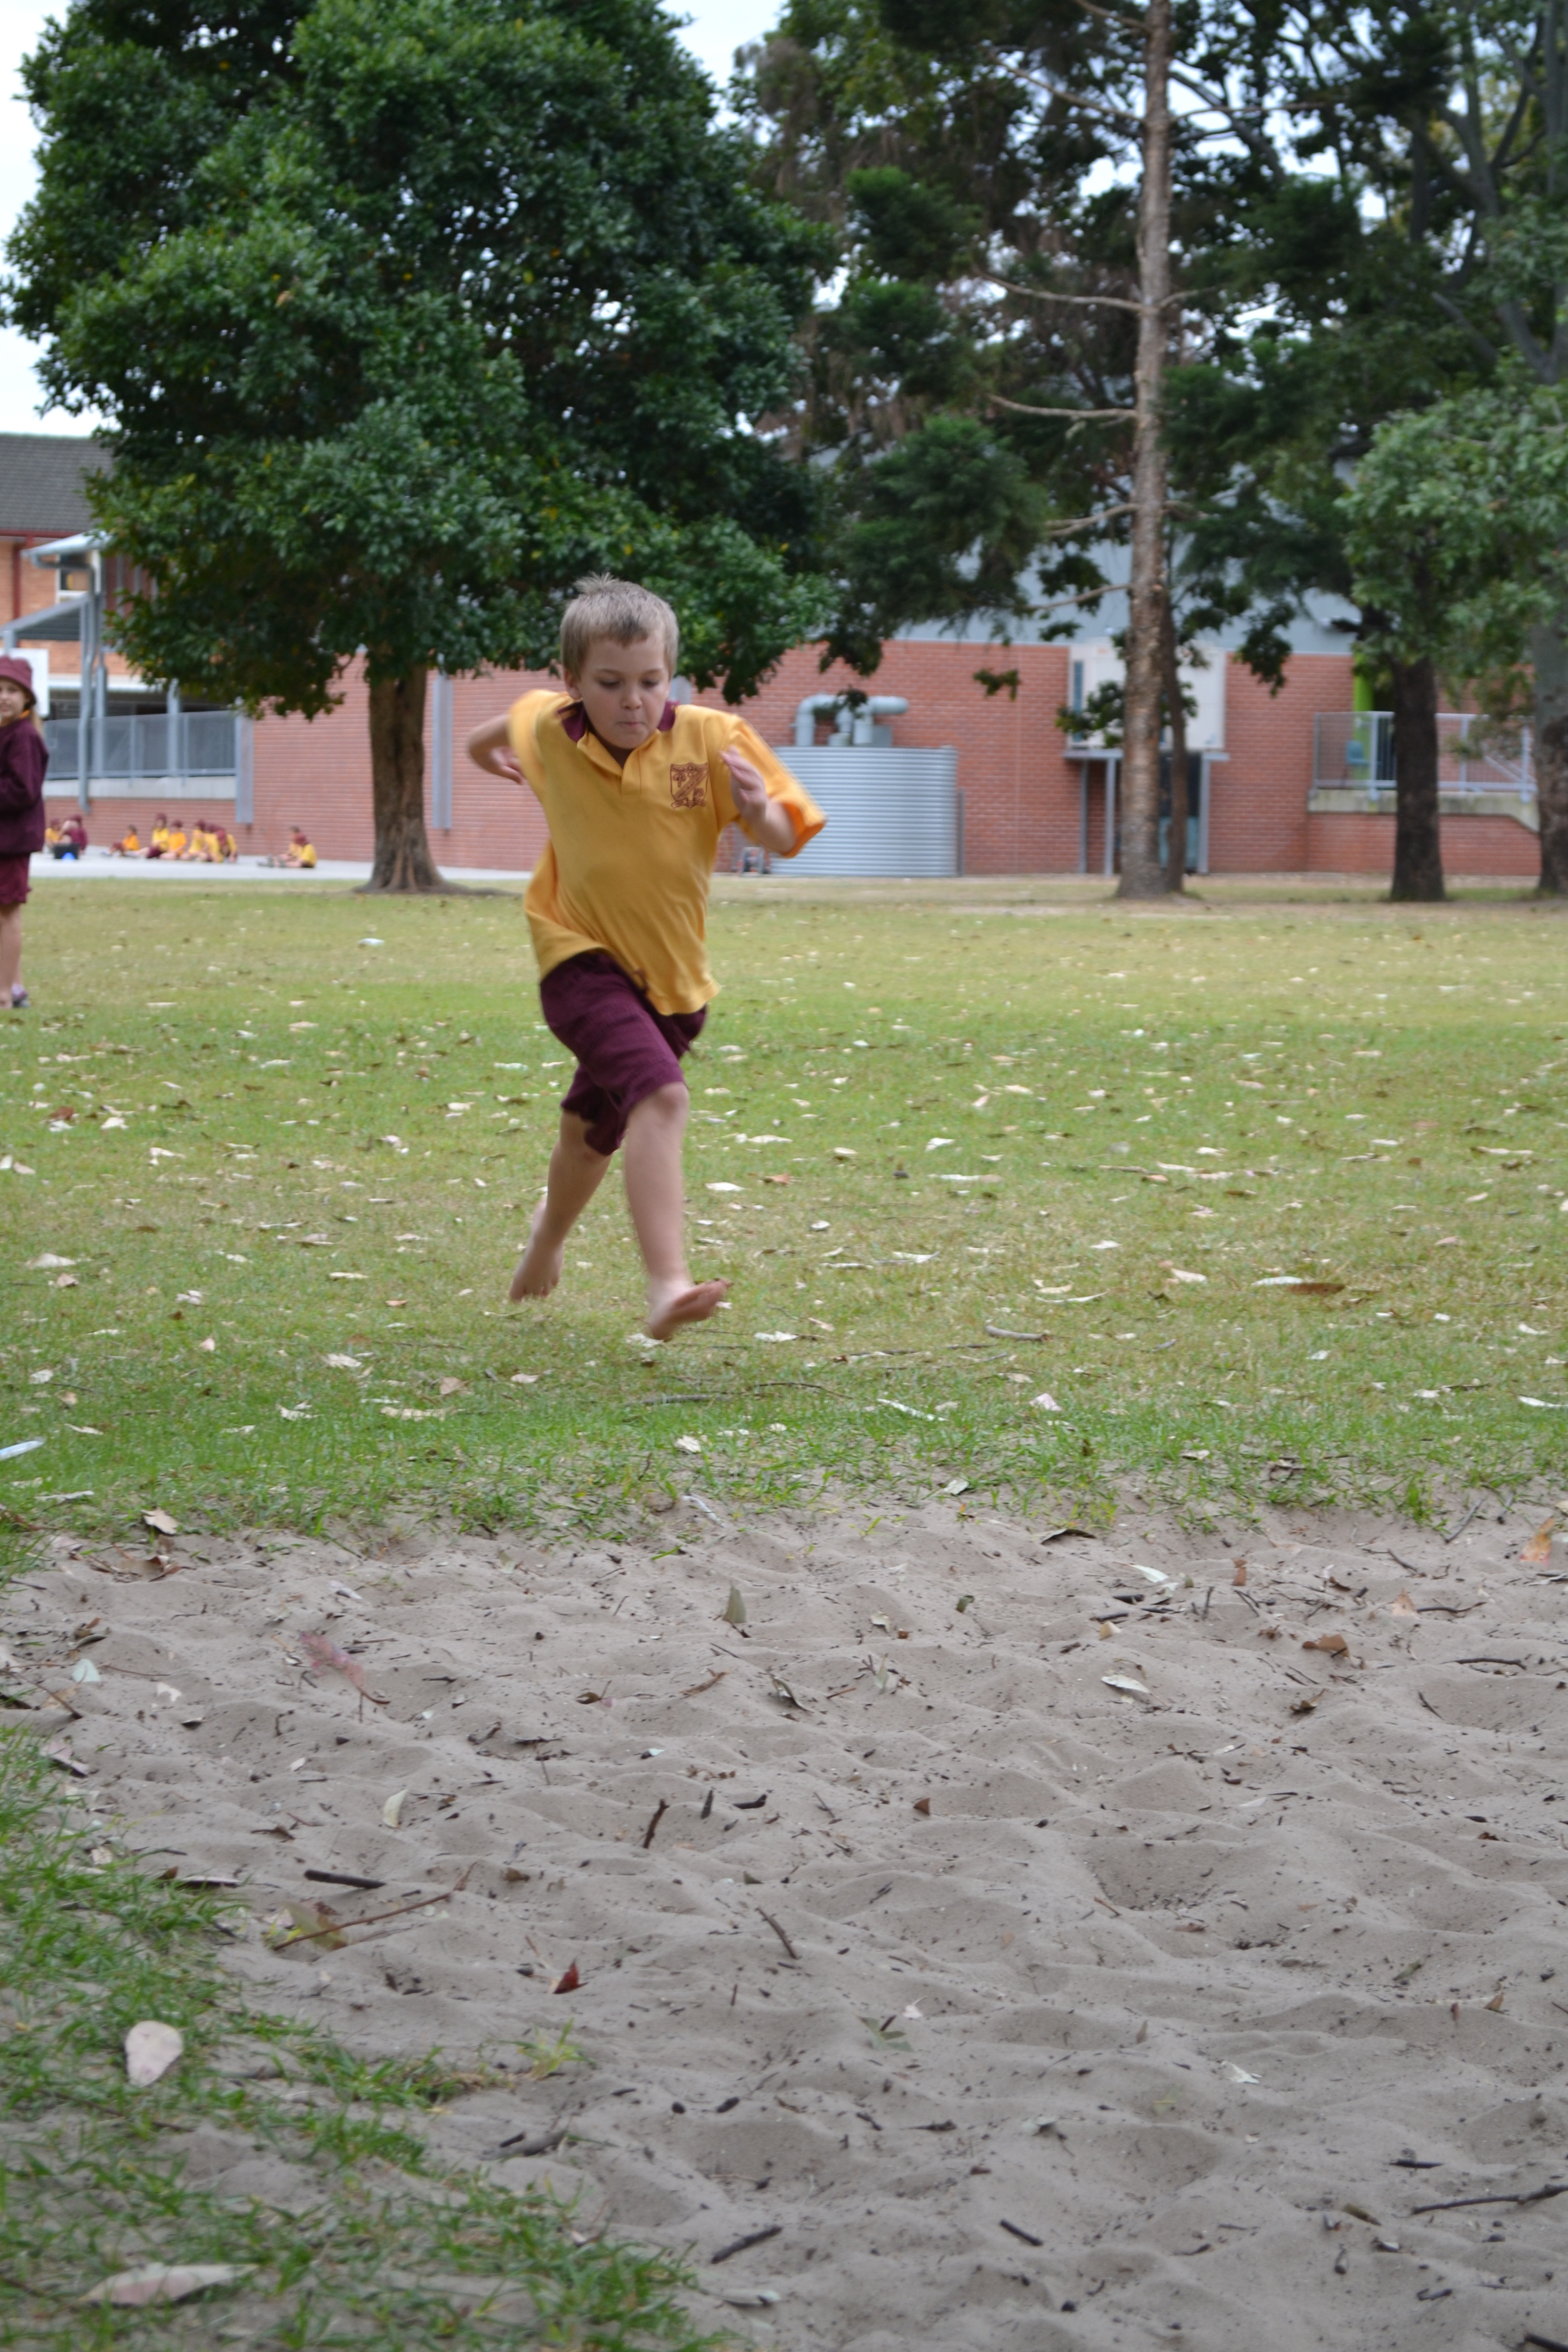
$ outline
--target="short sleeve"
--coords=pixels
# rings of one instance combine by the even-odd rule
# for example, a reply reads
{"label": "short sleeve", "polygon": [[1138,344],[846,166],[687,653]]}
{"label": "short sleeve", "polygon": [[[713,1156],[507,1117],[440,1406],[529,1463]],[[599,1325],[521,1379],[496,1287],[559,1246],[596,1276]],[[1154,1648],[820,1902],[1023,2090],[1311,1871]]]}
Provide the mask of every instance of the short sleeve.
{"label": "short sleeve", "polygon": [[[755,766],[763,779],[770,800],[782,803],[788,810],[795,831],[794,847],[784,855],[795,856],[824,828],[827,818],[774,752],[745,721],[736,719],[728,723],[721,750],[733,750]],[[710,762],[713,774],[716,809],[722,824],[734,822],[736,814],[730,789],[729,772],[719,752]]]}
{"label": "short sleeve", "polygon": [[508,716],[508,740],[530,785],[538,793],[544,782],[543,765],[537,740],[538,721],[547,709],[564,705],[560,690],[536,689],[520,698],[511,707]]}

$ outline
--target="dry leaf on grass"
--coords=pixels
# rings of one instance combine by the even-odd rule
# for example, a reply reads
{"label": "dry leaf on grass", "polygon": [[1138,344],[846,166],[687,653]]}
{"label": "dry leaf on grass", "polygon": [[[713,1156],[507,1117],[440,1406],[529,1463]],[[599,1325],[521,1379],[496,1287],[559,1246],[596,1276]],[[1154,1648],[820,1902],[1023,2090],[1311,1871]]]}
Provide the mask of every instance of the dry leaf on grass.
{"label": "dry leaf on grass", "polygon": [[389,1699],[370,1690],[365,1684],[363,1670],[359,1662],[324,1633],[306,1633],[300,1636],[300,1646],[318,1667],[323,1670],[329,1669],[342,1675],[363,1696],[379,1706],[390,1704]]}
{"label": "dry leaf on grass", "polygon": [[144,1513],[142,1517],[144,1524],[157,1532],[171,1538],[176,1535],[179,1531],[177,1523],[169,1514],[161,1509],[154,1509]]}
{"label": "dry leaf on grass", "polygon": [[184,2053],[184,2038],[177,2028],[154,2021],[143,2021],[133,2025],[123,2038],[128,2079],[133,2087],[147,2087],[158,2082]]}
{"label": "dry leaf on grass", "polygon": [[82,2297],[83,2302],[124,2306],[140,2306],[183,2301],[216,2286],[227,2284],[248,2274],[254,2265],[220,2263],[179,2265],[156,2264],[112,2274]]}

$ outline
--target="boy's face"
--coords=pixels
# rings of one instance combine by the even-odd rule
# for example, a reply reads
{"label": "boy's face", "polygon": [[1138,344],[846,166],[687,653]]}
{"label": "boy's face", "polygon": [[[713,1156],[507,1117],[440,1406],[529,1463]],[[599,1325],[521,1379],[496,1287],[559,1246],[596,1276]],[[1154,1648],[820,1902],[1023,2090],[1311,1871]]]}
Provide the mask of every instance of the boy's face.
{"label": "boy's face", "polygon": [[623,646],[607,637],[592,640],[581,675],[565,674],[566,688],[583,703],[590,726],[602,741],[617,751],[630,752],[656,731],[668,697],[671,680],[662,641],[651,636]]}

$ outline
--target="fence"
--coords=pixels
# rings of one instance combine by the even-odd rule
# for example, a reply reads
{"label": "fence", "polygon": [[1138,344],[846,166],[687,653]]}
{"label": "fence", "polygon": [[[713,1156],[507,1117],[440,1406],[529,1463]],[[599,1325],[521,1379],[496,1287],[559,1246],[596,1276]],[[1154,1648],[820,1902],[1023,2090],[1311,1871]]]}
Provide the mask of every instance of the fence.
{"label": "fence", "polygon": [[[1439,788],[1447,793],[1511,793],[1532,799],[1536,791],[1530,730],[1525,728],[1514,739],[1486,738],[1471,749],[1471,738],[1488,723],[1477,714],[1438,713]],[[1392,712],[1317,713],[1314,724],[1313,786],[1351,787],[1374,793],[1392,793],[1396,786]]]}
{"label": "fence", "polygon": [[[161,782],[182,777],[232,777],[236,773],[237,714],[230,710],[110,715],[94,730],[93,782]],[[73,719],[47,720],[43,729],[49,747],[51,781],[79,778],[80,721]]]}

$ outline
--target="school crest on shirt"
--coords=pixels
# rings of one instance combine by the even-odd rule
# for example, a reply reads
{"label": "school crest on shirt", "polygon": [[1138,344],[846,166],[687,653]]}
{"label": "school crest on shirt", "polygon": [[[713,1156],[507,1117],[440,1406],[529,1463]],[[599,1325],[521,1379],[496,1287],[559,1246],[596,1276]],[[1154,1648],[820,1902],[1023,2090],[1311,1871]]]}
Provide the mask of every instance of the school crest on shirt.
{"label": "school crest on shirt", "polygon": [[673,762],[669,771],[671,804],[677,808],[699,808],[707,804],[708,767],[706,762]]}

